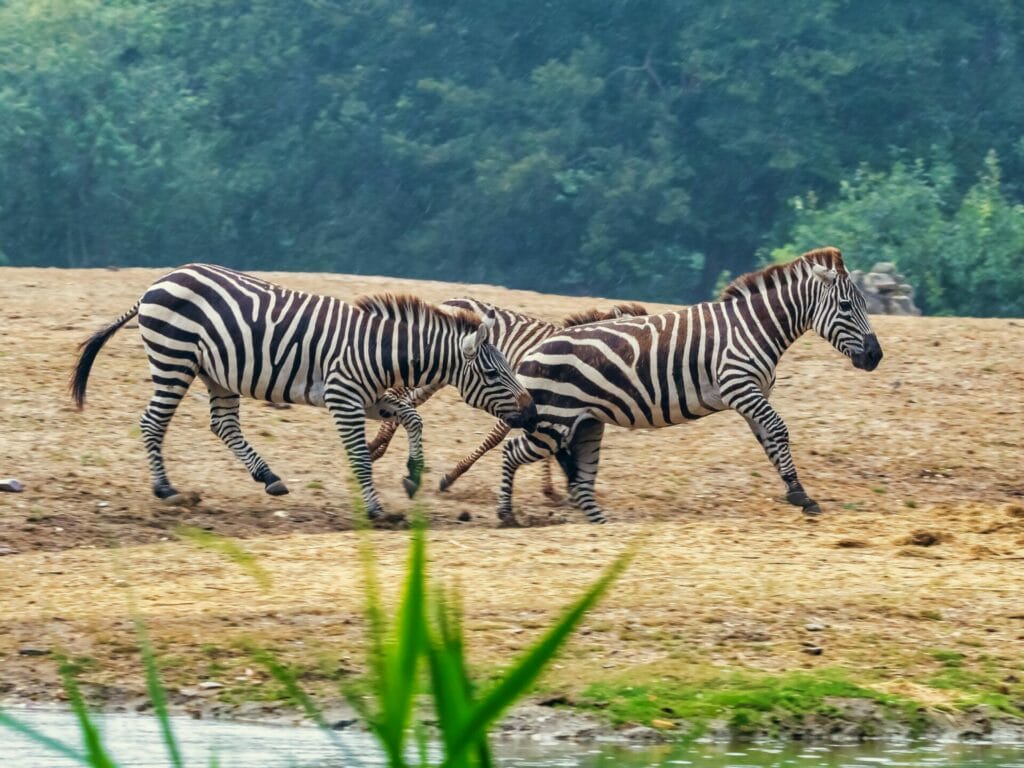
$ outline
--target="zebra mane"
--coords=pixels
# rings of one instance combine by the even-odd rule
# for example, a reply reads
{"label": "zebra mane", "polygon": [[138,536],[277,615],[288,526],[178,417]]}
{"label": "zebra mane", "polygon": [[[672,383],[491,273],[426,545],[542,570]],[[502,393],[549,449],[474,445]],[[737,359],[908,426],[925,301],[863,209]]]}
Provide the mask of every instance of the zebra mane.
{"label": "zebra mane", "polygon": [[568,315],[561,322],[562,327],[571,327],[611,319],[622,316],[644,316],[650,313],[643,305],[632,302],[627,302],[614,305],[610,310],[602,310],[594,308]]}
{"label": "zebra mane", "polygon": [[805,253],[789,263],[771,265],[760,270],[741,275],[728,284],[723,290],[719,298],[720,301],[744,297],[751,294],[759,293],[764,286],[777,281],[768,279],[773,277],[783,279],[806,266],[819,264],[835,270],[841,274],[847,274],[840,250],[834,247],[823,247]]}
{"label": "zebra mane", "polygon": [[360,297],[351,302],[355,307],[367,313],[399,321],[407,321],[413,318],[431,316],[453,321],[458,330],[468,332],[476,331],[482,322],[480,317],[475,313],[466,309],[451,307],[440,307],[429,303],[418,297],[408,294],[383,293]]}

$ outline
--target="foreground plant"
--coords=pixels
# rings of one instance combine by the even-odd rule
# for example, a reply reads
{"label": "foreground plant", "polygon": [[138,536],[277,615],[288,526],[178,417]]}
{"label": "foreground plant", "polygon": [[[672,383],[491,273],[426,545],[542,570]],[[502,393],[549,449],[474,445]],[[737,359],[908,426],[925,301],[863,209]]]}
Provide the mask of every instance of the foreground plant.
{"label": "foreground plant", "polygon": [[[428,579],[425,537],[422,522],[413,527],[405,582],[394,617],[389,620],[381,597],[375,557],[368,537],[364,532],[361,549],[364,567],[368,637],[367,657],[369,697],[349,687],[343,691],[381,746],[391,768],[408,768],[431,765],[428,755],[428,737],[422,724],[414,727],[414,715],[423,691],[434,710],[442,756],[440,768],[488,768],[493,765],[488,731],[502,714],[527,692],[592,607],[627,566],[633,555],[631,548],[614,561],[592,587],[564,612],[558,621],[495,682],[481,689],[472,681],[468,669],[459,599]],[[95,768],[118,768],[79,690],[73,665],[64,663],[61,669],[64,685],[79,725],[83,746],[80,750],[46,735],[0,709],[0,724],[77,763]],[[168,712],[166,692],[159,678],[157,661],[143,623],[136,617],[137,640],[145,668],[148,694],[160,724],[161,737],[173,768],[183,768],[184,763]],[[250,648],[251,655],[281,684],[288,695],[325,732],[343,755],[346,749],[291,670],[266,651]],[[236,543],[188,535],[191,542],[225,555],[259,575],[258,581],[266,588],[270,579]],[[415,732],[415,762],[410,762],[410,732]],[[348,765],[359,765],[349,754],[344,756]],[[216,767],[215,757],[208,764]]]}

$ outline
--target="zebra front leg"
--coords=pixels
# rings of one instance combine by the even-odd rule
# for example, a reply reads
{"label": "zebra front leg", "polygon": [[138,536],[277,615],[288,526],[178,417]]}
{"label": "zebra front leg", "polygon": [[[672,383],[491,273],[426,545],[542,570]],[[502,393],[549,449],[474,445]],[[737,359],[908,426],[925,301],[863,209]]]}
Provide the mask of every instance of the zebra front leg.
{"label": "zebra front leg", "polygon": [[732,406],[743,416],[768,457],[776,468],[787,489],[786,500],[792,505],[801,507],[805,515],[814,516],[821,514],[821,509],[817,502],[808,496],[798,478],[797,471],[790,451],[788,430],[783,420],[759,391],[738,399],[738,405]]}
{"label": "zebra front leg", "polygon": [[502,475],[497,512],[500,527],[520,527],[520,523],[516,520],[512,505],[512,494],[515,474],[520,466],[547,458],[557,448],[557,444],[548,440],[541,431],[526,433],[504,444],[502,461]]}
{"label": "zebra front leg", "polygon": [[360,486],[367,516],[371,521],[382,520],[389,522],[396,522],[405,519],[400,515],[385,519],[384,511],[374,487],[372,477],[372,465],[365,436],[365,414],[366,404],[342,383],[330,382],[325,390],[325,404],[331,414],[344,446],[351,469]]}
{"label": "zebra front leg", "polygon": [[409,473],[403,480],[403,485],[410,499],[414,496],[421,484],[422,474],[424,467],[424,458],[422,444],[422,420],[416,409],[409,405],[403,403],[397,413],[397,417],[406,430],[409,442],[409,450],[407,462],[407,469]]}
{"label": "zebra front leg", "polygon": [[603,510],[596,500],[595,487],[602,438],[605,424],[595,421],[578,426],[569,447],[556,453],[556,457],[568,478],[568,488],[571,502],[583,512],[591,523],[608,523]]}
{"label": "zebra front leg", "polygon": [[442,492],[446,491],[459,477],[467,471],[485,454],[502,442],[512,428],[504,422],[499,420],[481,444],[471,454],[464,458],[451,470],[442,477],[439,487]]}
{"label": "zebra front leg", "polygon": [[239,396],[210,381],[204,379],[209,391],[210,423],[211,430],[217,435],[245,466],[254,480],[264,484],[266,493],[276,496],[287,494],[289,490],[280,478],[273,472],[262,458],[245,439],[240,427],[239,410]]}

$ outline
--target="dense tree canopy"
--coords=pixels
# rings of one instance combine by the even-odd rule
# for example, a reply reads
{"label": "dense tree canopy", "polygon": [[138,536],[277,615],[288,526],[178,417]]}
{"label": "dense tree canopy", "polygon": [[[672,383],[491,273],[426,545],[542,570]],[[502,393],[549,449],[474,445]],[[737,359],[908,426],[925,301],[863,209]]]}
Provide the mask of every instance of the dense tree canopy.
{"label": "dense tree canopy", "polygon": [[311,269],[492,282],[547,291],[582,292],[680,302],[706,298],[723,272],[742,273],[783,243],[782,252],[829,237],[857,264],[891,258],[916,281],[929,311],[1022,315],[1022,291],[989,287],[993,275],[1022,271],[1024,162],[1024,6],[1012,0],[885,2],[724,0],[720,3],[461,0],[165,0],[10,0],[0,4],[0,262],[67,266],[167,265],[203,259],[245,268]]}

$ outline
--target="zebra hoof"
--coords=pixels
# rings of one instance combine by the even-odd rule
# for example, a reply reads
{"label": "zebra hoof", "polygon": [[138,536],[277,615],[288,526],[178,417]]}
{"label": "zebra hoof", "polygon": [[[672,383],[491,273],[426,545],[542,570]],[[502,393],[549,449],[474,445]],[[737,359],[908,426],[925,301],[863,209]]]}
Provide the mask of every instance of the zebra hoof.
{"label": "zebra hoof", "polygon": [[513,514],[509,513],[503,515],[499,515],[499,521],[498,528],[523,528],[522,524],[517,520]]}
{"label": "zebra hoof", "polygon": [[289,490],[282,480],[277,480],[266,485],[265,488],[266,493],[273,496],[280,496],[288,494]]}
{"label": "zebra hoof", "polygon": [[200,500],[200,495],[195,492],[180,493],[175,491],[170,495],[161,498],[162,503],[168,506],[191,507],[197,506]]}
{"label": "zebra hoof", "polygon": [[446,475],[441,478],[439,485],[439,492],[445,492],[452,486],[453,481]]}
{"label": "zebra hoof", "polygon": [[803,506],[803,514],[809,517],[815,517],[821,514],[822,511],[818,503],[812,500],[808,499],[808,503]]}
{"label": "zebra hoof", "polygon": [[409,498],[413,498],[418,490],[420,483],[415,481],[410,477],[404,477],[402,481],[405,490]]}
{"label": "zebra hoof", "polygon": [[786,494],[786,499],[788,503],[794,506],[806,507],[814,503],[806,494],[802,489],[790,491]]}
{"label": "zebra hoof", "polygon": [[400,514],[387,514],[374,518],[372,521],[374,528],[388,530],[403,530],[409,528],[409,524],[404,515]]}

